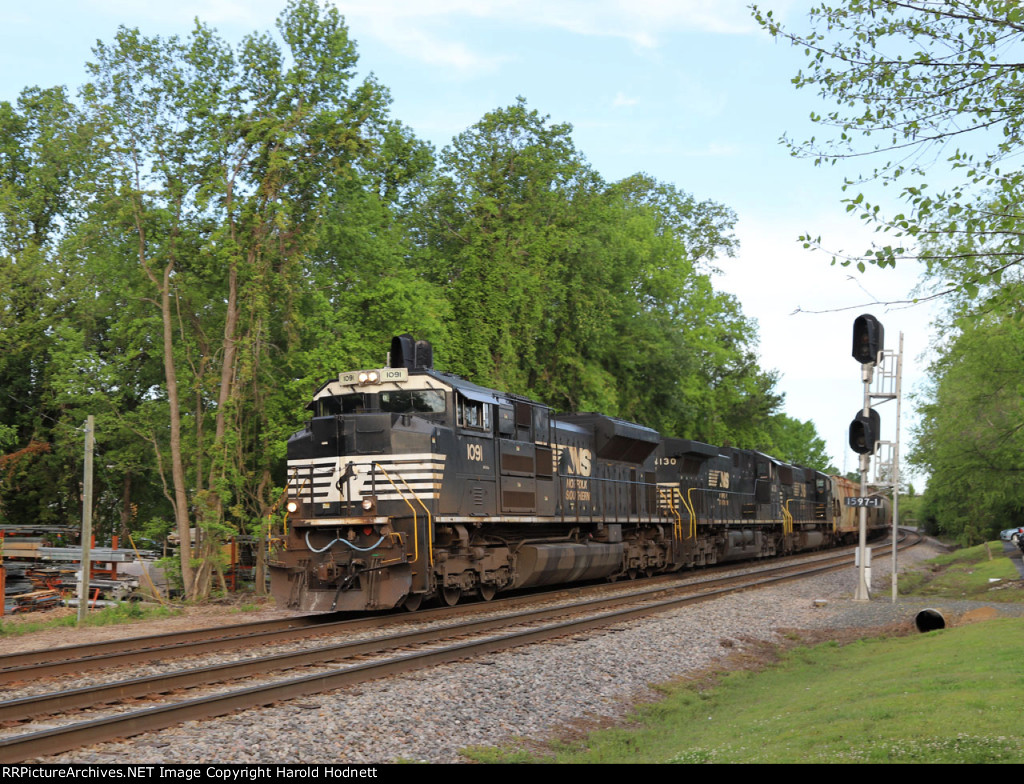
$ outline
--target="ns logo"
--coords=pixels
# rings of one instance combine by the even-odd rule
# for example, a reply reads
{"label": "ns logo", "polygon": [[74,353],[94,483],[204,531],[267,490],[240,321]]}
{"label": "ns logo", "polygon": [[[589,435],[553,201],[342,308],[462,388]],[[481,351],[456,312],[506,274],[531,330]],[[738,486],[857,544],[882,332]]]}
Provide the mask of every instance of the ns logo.
{"label": "ns logo", "polygon": [[590,450],[582,447],[565,446],[559,448],[559,455],[558,460],[561,471],[566,474],[589,477],[592,470],[592,454]]}

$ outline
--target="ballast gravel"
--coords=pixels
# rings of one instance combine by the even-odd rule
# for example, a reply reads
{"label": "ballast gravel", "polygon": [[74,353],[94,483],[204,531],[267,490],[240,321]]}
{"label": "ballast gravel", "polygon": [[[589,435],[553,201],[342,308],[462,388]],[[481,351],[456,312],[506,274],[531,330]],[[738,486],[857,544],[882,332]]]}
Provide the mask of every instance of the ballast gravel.
{"label": "ballast gravel", "polygon": [[[620,721],[636,702],[657,698],[653,685],[725,665],[739,655],[759,655],[765,644],[780,643],[795,630],[828,634],[828,630],[875,629],[897,625],[912,628],[916,614],[925,607],[936,607],[951,623],[976,611],[972,603],[891,602],[889,560],[876,550],[873,573],[873,599],[868,603],[851,601],[856,576],[852,568],[812,578],[729,596],[633,622],[378,681],[217,719],[192,722],[170,729],[36,760],[47,763],[311,763],[466,762],[460,751],[469,746],[515,746],[563,736],[572,729]],[[923,545],[900,555],[900,570],[937,554],[933,547]],[[1019,605],[989,605],[1000,614],[1022,614]]]}

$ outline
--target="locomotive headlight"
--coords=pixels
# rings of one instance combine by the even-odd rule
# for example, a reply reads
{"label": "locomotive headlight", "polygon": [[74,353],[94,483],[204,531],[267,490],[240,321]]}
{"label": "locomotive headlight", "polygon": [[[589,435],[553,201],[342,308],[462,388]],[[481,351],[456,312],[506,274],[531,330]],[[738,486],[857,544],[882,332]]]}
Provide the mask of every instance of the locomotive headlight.
{"label": "locomotive headlight", "polygon": [[370,371],[368,374],[368,383],[377,383],[379,380],[379,376],[378,372],[374,371]]}
{"label": "locomotive headlight", "polygon": [[374,511],[376,504],[376,500],[373,496],[363,498],[361,504],[363,510],[368,513]]}
{"label": "locomotive headlight", "polygon": [[297,501],[292,500],[287,502],[286,507],[288,513],[294,513],[298,511],[299,505]]}
{"label": "locomotive headlight", "polygon": [[369,373],[363,372],[358,373],[358,380],[360,384],[366,384],[369,379]]}

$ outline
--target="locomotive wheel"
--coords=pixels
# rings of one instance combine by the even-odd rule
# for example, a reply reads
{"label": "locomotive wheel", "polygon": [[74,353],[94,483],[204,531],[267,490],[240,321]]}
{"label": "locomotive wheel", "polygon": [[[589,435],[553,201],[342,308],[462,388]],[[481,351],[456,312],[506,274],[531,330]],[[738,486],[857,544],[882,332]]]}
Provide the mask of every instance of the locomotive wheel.
{"label": "locomotive wheel", "polygon": [[423,596],[422,594],[409,594],[405,599],[403,603],[404,609],[411,612],[417,611],[422,604]]}
{"label": "locomotive wheel", "polygon": [[492,601],[497,592],[497,588],[493,585],[485,585],[481,584],[478,589],[481,599],[486,602]]}
{"label": "locomotive wheel", "polygon": [[633,580],[637,579],[638,574],[638,570],[636,568],[632,568],[627,571],[628,579]]}
{"label": "locomotive wheel", "polygon": [[445,587],[442,592],[444,603],[448,606],[455,606],[460,600],[462,592],[460,588],[456,587]]}

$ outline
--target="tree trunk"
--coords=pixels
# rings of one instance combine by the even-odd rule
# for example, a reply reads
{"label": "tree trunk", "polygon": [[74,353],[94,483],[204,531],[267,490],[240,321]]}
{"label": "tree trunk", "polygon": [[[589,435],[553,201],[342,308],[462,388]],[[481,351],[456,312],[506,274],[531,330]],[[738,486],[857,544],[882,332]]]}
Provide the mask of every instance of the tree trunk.
{"label": "tree trunk", "polygon": [[227,428],[227,409],[234,390],[234,376],[237,351],[236,334],[238,319],[237,265],[232,261],[229,273],[229,287],[224,329],[222,365],[215,423],[215,437],[208,485],[211,495],[210,504],[214,519],[219,521],[223,513],[223,500],[217,490],[217,478],[225,475],[227,456],[223,454],[225,436]]}
{"label": "tree trunk", "polygon": [[161,309],[163,328],[164,367],[167,387],[170,421],[170,442],[174,496],[173,504],[177,530],[180,542],[181,575],[188,599],[194,598],[190,520],[181,442],[181,421],[179,405],[179,392],[173,350],[173,328],[171,308],[171,287],[170,274],[174,264],[168,264],[164,270],[161,298]]}

